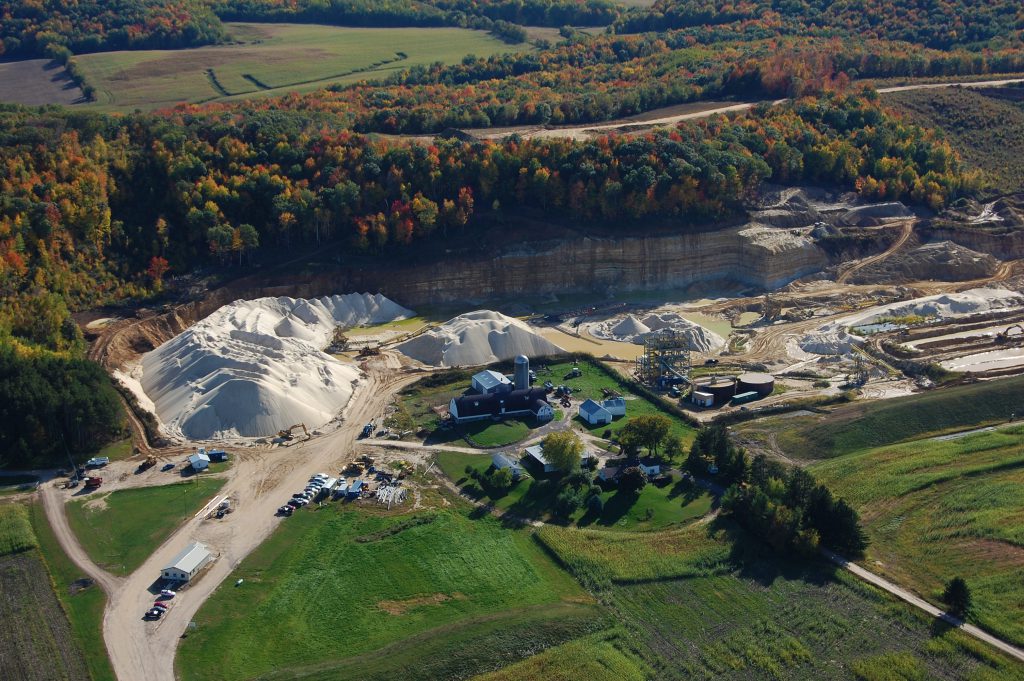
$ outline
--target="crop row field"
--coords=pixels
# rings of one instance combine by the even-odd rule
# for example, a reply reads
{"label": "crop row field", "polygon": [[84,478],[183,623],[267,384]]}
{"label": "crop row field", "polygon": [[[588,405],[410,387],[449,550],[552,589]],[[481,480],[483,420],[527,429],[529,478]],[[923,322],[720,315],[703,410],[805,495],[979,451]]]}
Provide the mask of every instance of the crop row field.
{"label": "crop row field", "polygon": [[484,56],[509,51],[509,46],[485,32],[454,28],[348,28],[324,25],[231,23],[225,24],[235,43],[181,50],[143,50],[83,54],[75,58],[89,83],[97,89],[97,102],[91,107],[116,111],[161,108],[184,102],[197,102],[308,91],[332,85],[382,78],[395,70],[437,62],[456,63],[469,54]]}
{"label": "crop row field", "polygon": [[948,439],[930,438],[858,452],[812,466],[814,474],[858,509],[871,542],[866,565],[939,604],[945,584],[956,575],[965,578],[972,593],[971,621],[1018,645],[1024,644],[1024,424]]}
{"label": "crop row field", "polygon": [[[896,679],[1021,679],[1023,668],[957,631],[944,626],[823,562],[791,563],[759,550],[756,540],[722,524],[716,529],[673,530],[629,536],[546,527],[538,534],[561,562],[594,588],[625,631],[623,651],[635,651],[652,670],[654,679],[857,679],[873,681]],[[662,563],[646,566],[644,558],[658,555],[665,546]]]}
{"label": "crop row field", "polygon": [[90,677],[89,670],[72,633],[69,621],[46,574],[47,570],[39,549],[40,543],[33,529],[27,507],[19,504],[0,504],[0,679],[17,679],[27,681],[87,681]]}

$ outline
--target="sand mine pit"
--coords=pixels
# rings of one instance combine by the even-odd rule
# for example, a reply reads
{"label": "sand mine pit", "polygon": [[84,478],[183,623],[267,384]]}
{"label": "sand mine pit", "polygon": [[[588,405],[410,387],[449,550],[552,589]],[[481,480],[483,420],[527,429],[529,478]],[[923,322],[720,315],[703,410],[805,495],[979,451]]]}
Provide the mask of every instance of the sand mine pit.
{"label": "sand mine pit", "polygon": [[303,423],[312,429],[332,420],[351,398],[359,370],[323,352],[337,328],[381,323],[409,317],[414,313],[378,294],[344,294],[313,299],[265,298],[230,303],[142,357],[140,385],[147,402],[151,402],[166,435],[197,440],[268,436],[294,423]]}

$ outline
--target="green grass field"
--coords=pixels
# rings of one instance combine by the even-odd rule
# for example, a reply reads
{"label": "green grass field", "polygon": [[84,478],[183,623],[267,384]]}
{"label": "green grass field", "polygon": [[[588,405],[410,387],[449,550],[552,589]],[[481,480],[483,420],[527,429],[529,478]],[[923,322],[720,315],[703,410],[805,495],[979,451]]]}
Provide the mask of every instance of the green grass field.
{"label": "green grass field", "polygon": [[312,90],[330,85],[384,77],[394,70],[440,61],[454,64],[470,53],[479,56],[508,52],[513,48],[484,32],[453,28],[347,28],[324,25],[228,23],[227,27],[237,44],[178,50],[146,50],[84,54],[75,58],[89,83],[97,89],[97,102],[89,106],[106,110],[153,109],[185,101],[194,102]]}
{"label": "green grass field", "polygon": [[460,427],[460,432],[464,433],[474,444],[480,447],[501,447],[522,441],[528,437],[531,430],[531,426],[536,427],[543,424],[529,424],[525,421],[518,419],[507,419],[497,422],[487,420],[473,422]]}
{"label": "green grass field", "polygon": [[[612,490],[602,493],[603,510],[597,514],[582,507],[569,518],[570,522],[579,527],[609,528],[635,530],[648,530],[688,521],[710,512],[713,497],[701,488],[692,487],[677,477],[667,484],[661,487],[649,483],[637,497]],[[491,456],[451,452],[441,452],[436,459],[444,473],[470,496],[520,517],[548,519],[557,494],[557,487],[549,483],[531,478],[520,479],[506,494],[492,497],[464,474],[467,464],[483,474],[491,465]]]}
{"label": "green grass field", "polygon": [[108,658],[105,646],[98,644],[102,630],[102,622],[106,599],[104,592],[90,581],[82,581],[86,576],[65,554],[52,530],[41,505],[35,503],[30,509],[30,520],[39,545],[39,551],[47,570],[55,592],[69,620],[74,641],[84,660],[92,681],[117,681]]}
{"label": "green grass field", "polygon": [[[378,649],[401,650],[400,657],[420,669],[432,670],[433,678],[461,678],[472,674],[453,674],[451,669],[489,671],[510,662],[503,651],[519,651],[518,658],[608,624],[573,579],[556,566],[526,531],[508,530],[491,517],[474,520],[453,511],[427,511],[422,522],[409,522],[411,516],[385,516],[334,504],[322,510],[297,513],[240,565],[230,581],[244,577],[243,587],[222,586],[195,616],[199,627],[180,647],[177,666],[183,679],[295,678],[314,674],[320,678],[350,678],[392,673],[391,678],[420,678],[422,670],[410,675],[393,671],[406,668]],[[533,637],[542,630],[551,631],[552,641],[539,644]]]}
{"label": "green grass field", "polygon": [[1019,645],[1024,643],[1024,425],[943,441],[929,439],[863,451],[815,465],[811,470],[837,494],[846,498],[859,510],[871,541],[867,558],[867,565],[938,604],[946,581],[957,575],[965,578],[973,593],[973,622]]}
{"label": "green grass field", "polygon": [[29,516],[26,508],[19,504],[1,504],[0,509],[0,556],[26,551],[37,547],[37,541],[29,520]]}
{"label": "green grass field", "polygon": [[69,524],[86,551],[97,564],[116,574],[127,574],[133,571],[186,519],[191,517],[214,496],[224,483],[222,479],[200,477],[199,481],[118,491],[71,502],[67,506]]}
{"label": "green grass field", "polygon": [[[593,588],[626,633],[627,649],[636,651],[658,679],[866,679],[1020,679],[1024,669],[949,627],[940,626],[924,615],[822,562],[792,564],[761,552],[751,538],[720,520],[711,526],[629,535],[546,528],[537,534],[561,561]],[[922,677],[898,675],[903,669],[922,671]],[[661,564],[646,564],[646,559],[663,553]],[[674,578],[688,570],[687,578]]]}
{"label": "green grass field", "polygon": [[778,444],[790,458],[808,460],[825,459],[864,449],[906,441],[928,435],[937,435],[1006,422],[1013,413],[1021,414],[1024,401],[1024,376],[962,386],[891,399],[842,405],[823,415],[776,417],[750,422],[736,427],[744,436],[774,432]]}
{"label": "green grass field", "polygon": [[731,569],[730,556],[732,550],[729,537],[738,531],[732,524],[717,521],[713,523],[694,523],[678,528],[656,532],[602,532],[546,526],[537,531],[536,538],[550,550],[584,582],[593,585],[606,585],[613,581],[625,582],[652,581],[674,578],[704,576]]}

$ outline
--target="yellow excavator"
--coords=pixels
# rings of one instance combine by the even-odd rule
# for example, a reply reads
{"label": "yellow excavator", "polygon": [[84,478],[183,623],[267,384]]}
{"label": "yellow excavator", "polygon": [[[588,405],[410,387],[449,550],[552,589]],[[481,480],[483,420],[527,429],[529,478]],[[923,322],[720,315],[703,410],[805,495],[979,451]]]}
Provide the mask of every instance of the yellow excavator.
{"label": "yellow excavator", "polygon": [[298,423],[278,432],[278,438],[285,440],[291,440],[293,437],[292,432],[297,428],[301,428],[307,440],[310,436],[306,426],[302,423]]}

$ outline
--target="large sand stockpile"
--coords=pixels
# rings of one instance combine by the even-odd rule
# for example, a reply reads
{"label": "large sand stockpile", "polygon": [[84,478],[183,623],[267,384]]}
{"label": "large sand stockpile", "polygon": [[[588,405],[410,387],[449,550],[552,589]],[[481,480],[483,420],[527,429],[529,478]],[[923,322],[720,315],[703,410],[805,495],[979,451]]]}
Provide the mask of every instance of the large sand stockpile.
{"label": "large sand stockpile", "polygon": [[941,294],[895,303],[874,309],[868,314],[841,321],[849,326],[872,323],[888,318],[912,315],[928,317],[948,318],[977,313],[1020,306],[1024,301],[1020,293],[1005,289],[993,288],[980,288],[957,293]]}
{"label": "large sand stockpile", "polygon": [[847,328],[871,324],[889,319],[913,315],[926,317],[950,318],[1022,305],[1024,300],[1020,294],[1006,289],[973,289],[959,293],[939,294],[880,306],[826,324],[800,338],[798,344],[803,351],[821,355],[845,355],[851,352],[853,345],[863,342],[862,338],[848,333]]}
{"label": "large sand stockpile", "polygon": [[315,299],[269,298],[231,302],[142,358],[142,388],[153,403],[167,435],[199,439],[265,436],[298,422],[313,428],[330,421],[351,397],[358,371],[321,351],[330,343],[334,328],[386,322],[411,316],[412,312],[378,294],[346,294]]}
{"label": "large sand stockpile", "polygon": [[409,357],[428,365],[452,367],[457,366],[472,366],[510,359],[521,354],[530,357],[548,355],[562,352],[560,348],[538,334],[525,323],[497,312],[488,310],[479,310],[458,316],[424,333],[398,345],[397,349]]}
{"label": "large sand stockpile", "polygon": [[651,313],[641,319],[633,315],[628,315],[623,318],[615,318],[596,324],[590,329],[590,333],[597,338],[637,344],[642,344],[648,335],[667,329],[672,329],[686,336],[690,341],[692,350],[699,352],[709,352],[724,347],[726,342],[721,336],[674,313]]}

